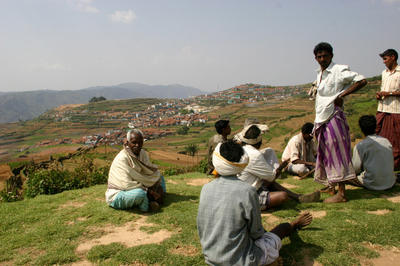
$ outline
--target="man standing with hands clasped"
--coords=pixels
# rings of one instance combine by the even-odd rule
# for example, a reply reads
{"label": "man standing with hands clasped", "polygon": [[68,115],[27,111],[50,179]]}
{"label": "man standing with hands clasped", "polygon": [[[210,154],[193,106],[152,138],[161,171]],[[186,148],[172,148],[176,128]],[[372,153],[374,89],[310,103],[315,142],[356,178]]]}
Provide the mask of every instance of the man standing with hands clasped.
{"label": "man standing with hands clasped", "polygon": [[394,49],[389,49],[380,55],[387,68],[382,73],[382,78],[381,91],[376,93],[376,98],[379,102],[376,118],[377,122],[376,134],[381,136],[389,140],[393,147],[394,165],[394,169],[400,168],[400,66],[397,64],[398,54]]}
{"label": "man standing with hands clasped", "polygon": [[[316,113],[314,130],[318,143],[318,147],[315,172],[314,181],[327,186],[326,188],[320,191],[335,195],[325,200],[326,203],[337,203],[347,201],[345,190],[345,181],[356,178],[351,159],[351,145],[349,129],[343,109],[343,97],[355,92],[365,86],[367,82],[363,76],[350,70],[348,66],[336,64],[332,62],[333,54],[333,47],[328,43],[322,42],[315,46],[314,51],[315,59],[321,67],[317,70],[316,99],[315,105]],[[339,183],[339,191],[335,194],[335,183]]]}

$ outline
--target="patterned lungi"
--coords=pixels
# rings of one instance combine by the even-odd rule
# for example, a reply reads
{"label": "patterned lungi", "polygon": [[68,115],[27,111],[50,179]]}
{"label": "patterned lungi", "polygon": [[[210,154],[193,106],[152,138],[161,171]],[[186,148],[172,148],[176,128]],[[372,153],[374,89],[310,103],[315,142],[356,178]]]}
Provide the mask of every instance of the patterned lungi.
{"label": "patterned lungi", "polygon": [[329,183],[335,183],[357,178],[351,160],[351,143],[349,131],[349,127],[347,123],[345,114],[341,108],[335,106],[334,113],[332,117],[327,122],[321,123],[316,123],[314,130],[318,143],[318,147],[314,180],[316,182],[325,185],[329,185]]}

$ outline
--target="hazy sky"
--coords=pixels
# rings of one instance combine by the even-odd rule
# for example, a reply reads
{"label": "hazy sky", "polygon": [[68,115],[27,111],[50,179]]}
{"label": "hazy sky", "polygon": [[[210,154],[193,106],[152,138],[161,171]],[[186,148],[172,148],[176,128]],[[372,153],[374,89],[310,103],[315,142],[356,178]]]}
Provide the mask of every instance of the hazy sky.
{"label": "hazy sky", "polygon": [[152,85],[163,85],[178,84],[195,87],[205,91],[216,91],[247,83],[256,83],[266,85],[294,85],[313,82],[318,65],[312,52],[315,45],[323,40],[334,46],[334,62],[349,65],[351,69],[369,77],[380,75],[385,66],[378,54],[391,47],[400,53],[400,0],[289,0],[285,1],[265,0],[188,0],[184,1],[168,0],[0,0],[0,91],[21,91],[45,89],[58,90],[72,90],[101,85],[109,86],[129,82],[135,82]]}

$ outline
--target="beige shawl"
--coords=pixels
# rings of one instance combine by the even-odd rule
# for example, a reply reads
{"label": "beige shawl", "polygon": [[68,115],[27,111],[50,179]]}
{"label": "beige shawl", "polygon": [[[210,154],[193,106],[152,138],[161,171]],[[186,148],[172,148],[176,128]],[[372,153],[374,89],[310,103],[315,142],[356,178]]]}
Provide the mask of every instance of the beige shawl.
{"label": "beige shawl", "polygon": [[115,158],[111,166],[109,174],[108,183],[108,188],[116,189],[125,191],[130,190],[136,188],[150,187],[161,180],[161,174],[158,170],[158,167],[150,162],[150,160],[146,152],[142,149],[138,157],[133,154],[129,147],[125,146],[119,153]]}

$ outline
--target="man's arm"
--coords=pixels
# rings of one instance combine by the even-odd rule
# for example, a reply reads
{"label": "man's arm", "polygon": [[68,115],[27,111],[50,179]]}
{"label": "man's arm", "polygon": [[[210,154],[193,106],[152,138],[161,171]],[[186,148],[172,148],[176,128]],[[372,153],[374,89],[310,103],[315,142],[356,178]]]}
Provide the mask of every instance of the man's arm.
{"label": "man's arm", "polygon": [[365,78],[363,80],[356,82],[349,88],[345,91],[339,95],[339,97],[335,99],[334,104],[338,106],[343,106],[343,101],[342,97],[349,95],[359,90],[363,87],[368,83]]}
{"label": "man's arm", "polygon": [[314,163],[316,162],[311,162],[305,161],[298,159],[294,161],[293,160],[292,164],[303,164],[309,166],[313,166],[314,168],[316,164]]}
{"label": "man's arm", "polygon": [[352,159],[353,167],[356,173],[356,174],[360,174],[363,170],[362,162],[356,145],[353,149],[353,155]]}
{"label": "man's arm", "polygon": [[391,92],[381,91],[376,93],[376,99],[379,100],[383,100],[384,98],[389,96],[400,97],[400,92]]}

